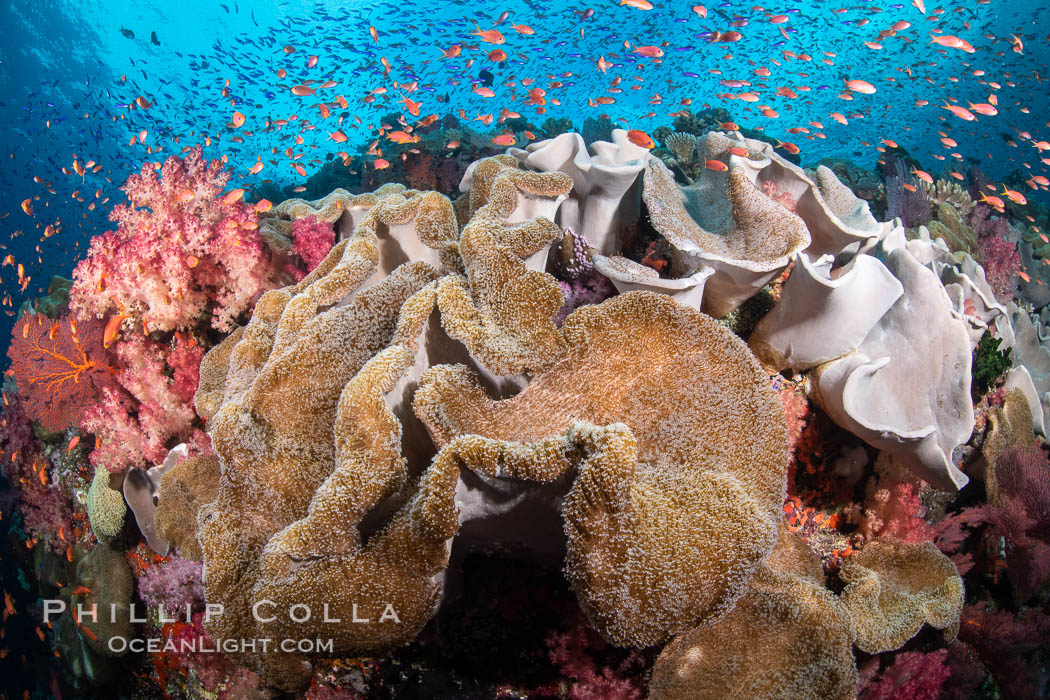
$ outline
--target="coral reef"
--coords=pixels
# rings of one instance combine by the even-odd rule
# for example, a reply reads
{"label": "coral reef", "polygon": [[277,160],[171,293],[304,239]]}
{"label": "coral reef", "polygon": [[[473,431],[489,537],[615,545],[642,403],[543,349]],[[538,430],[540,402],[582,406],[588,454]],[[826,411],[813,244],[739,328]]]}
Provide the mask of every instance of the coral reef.
{"label": "coral reef", "polygon": [[754,294],[787,266],[792,256],[809,245],[810,236],[802,220],[789,213],[760,192],[746,177],[742,169],[731,167],[727,173],[712,171],[696,185],[680,190],[664,163],[651,159],[646,166],[643,195],[653,227],[671,243],[685,268],[682,274],[691,273],[704,264],[714,269],[714,273],[706,280],[701,310],[720,318]]}
{"label": "coral reef", "polygon": [[[929,185],[921,164],[888,140],[881,174],[838,159],[802,169],[796,147],[734,123],[729,111],[677,109],[674,126],[645,127],[659,147],[601,114],[575,132],[569,119],[431,115],[412,125],[399,110],[385,115],[375,144],[301,161],[320,166],[306,182],[255,189],[277,202],[245,203],[220,161],[206,162],[198,148],[141,168],[75,274],[17,310],[0,420],[0,460],[9,490],[0,494],[17,581],[4,608],[9,639],[40,616],[33,597],[65,601],[68,611],[36,631],[55,654],[53,689],[126,694],[130,686],[165,697],[410,697],[715,698],[1036,696],[1045,694],[1050,566],[1050,470],[1044,437],[1050,412],[1050,323],[1045,207],[974,202],[991,184],[975,167]],[[297,640],[315,637],[331,648],[203,653],[193,649],[242,639]],[[122,657],[107,643],[119,636],[157,638],[171,645]],[[97,621],[70,615],[77,603],[102,605]],[[146,604],[146,618],[131,618],[131,601]]]}

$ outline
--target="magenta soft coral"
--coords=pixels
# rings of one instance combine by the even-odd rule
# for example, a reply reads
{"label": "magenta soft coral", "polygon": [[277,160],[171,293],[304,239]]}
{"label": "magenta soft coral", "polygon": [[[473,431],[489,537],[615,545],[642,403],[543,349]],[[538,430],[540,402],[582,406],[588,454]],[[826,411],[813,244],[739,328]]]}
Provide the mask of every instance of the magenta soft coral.
{"label": "magenta soft coral", "polygon": [[109,217],[118,227],[92,239],[87,258],[77,265],[70,294],[70,307],[82,317],[104,317],[116,312],[129,313],[124,328],[154,332],[196,328],[205,319],[215,328],[226,332],[273,281],[271,261],[259,234],[255,207],[221,195],[230,177],[219,160],[206,161],[199,146],[180,158],[172,155],[162,166],[147,162],[139,174],[131,175],[123,187],[131,203],[115,206]]}
{"label": "magenta soft coral", "polygon": [[22,518],[26,536],[45,542],[54,552],[64,552],[70,544],[73,536],[73,516],[68,498],[54,482],[50,461],[41,453],[39,445],[33,434],[30,418],[26,415],[21,397],[10,397],[0,417],[0,449],[3,455],[3,474],[17,494],[15,505]]}
{"label": "magenta soft coral", "polygon": [[202,564],[173,556],[169,561],[158,564],[147,569],[139,576],[137,584],[140,596],[147,605],[154,609],[159,609],[162,605],[168,618],[174,616],[185,617],[186,606],[194,607],[203,602]]}
{"label": "magenta soft coral", "polygon": [[958,639],[972,647],[980,660],[996,678],[1004,697],[1015,698],[1045,697],[1046,687],[1040,688],[1036,686],[1047,683],[1042,673],[1038,679],[1034,673],[1039,667],[1040,663],[1031,663],[1031,655],[1045,651],[1046,640],[1050,638],[1050,616],[1038,609],[1030,609],[1016,614],[1003,610],[992,612],[982,604],[964,607]]}
{"label": "magenta soft coral", "polygon": [[951,675],[951,670],[947,662],[948,649],[941,649],[929,653],[909,652],[897,654],[892,663],[875,678],[863,686],[859,696],[860,700],[933,700],[942,696],[942,687]]}
{"label": "magenta soft coral", "polygon": [[581,614],[577,614],[575,622],[568,629],[554,633],[547,640],[549,661],[560,668],[561,675],[570,683],[568,697],[572,700],[640,700],[643,696],[638,670],[646,665],[639,652],[633,651],[616,667],[599,667],[593,655],[605,648],[605,643],[594,629],[590,627]]}
{"label": "magenta soft coral", "polygon": [[971,212],[968,218],[968,223],[977,236],[980,260],[985,272],[986,279],[998,299],[1004,303],[1012,299],[1016,275],[1022,268],[1022,262],[1016,245],[1010,241],[1011,230],[1008,220],[1004,217],[991,217],[992,209],[985,204],[978,204]]}
{"label": "magenta soft coral", "polygon": [[335,234],[333,226],[323,221],[318,221],[314,214],[294,221],[292,226],[293,246],[293,252],[302,260],[302,266],[289,265],[287,269],[293,275],[296,280],[300,280],[320,263],[332,248],[335,241]]}

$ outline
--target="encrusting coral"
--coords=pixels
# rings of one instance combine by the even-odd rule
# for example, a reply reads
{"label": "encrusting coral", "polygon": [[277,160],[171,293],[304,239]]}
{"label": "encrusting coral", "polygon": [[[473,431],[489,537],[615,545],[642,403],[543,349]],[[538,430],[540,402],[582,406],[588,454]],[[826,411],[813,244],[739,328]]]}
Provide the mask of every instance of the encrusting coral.
{"label": "encrusting coral", "polygon": [[[464,366],[435,366],[424,375],[414,401],[415,410],[440,446],[463,434],[516,443],[533,441],[559,434],[576,421],[588,421],[569,432],[571,448],[556,442],[532,457],[535,469],[563,472],[581,458],[570,459],[565,453],[587,455],[563,506],[569,543],[566,572],[590,619],[607,638],[619,644],[651,644],[727,610],[742,592],[751,573],[772,545],[786,477],[786,430],[782,410],[760,368],[741,341],[707,317],[659,294],[633,292],[575,311],[561,327],[567,348],[559,361],[535,377],[517,397],[494,402],[482,390],[474,373]],[[497,462],[484,469],[492,476],[503,472]]]}
{"label": "encrusting coral", "polygon": [[957,633],[964,600],[963,583],[953,563],[931,542],[912,544],[891,540],[882,540],[869,544],[843,566],[839,576],[847,584],[841,598],[849,611],[857,631],[857,647],[871,655],[899,648],[917,633],[924,623],[945,631],[946,641],[952,641]]}

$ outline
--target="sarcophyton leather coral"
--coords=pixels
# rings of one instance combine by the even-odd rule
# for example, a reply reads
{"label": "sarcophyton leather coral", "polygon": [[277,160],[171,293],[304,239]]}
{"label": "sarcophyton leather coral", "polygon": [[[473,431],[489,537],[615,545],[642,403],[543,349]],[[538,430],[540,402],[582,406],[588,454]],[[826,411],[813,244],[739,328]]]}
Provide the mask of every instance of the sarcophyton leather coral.
{"label": "sarcophyton leather coral", "polygon": [[849,610],[857,630],[857,648],[871,654],[897,649],[917,633],[924,623],[945,631],[946,641],[952,641],[957,633],[964,600],[963,583],[953,563],[931,542],[912,544],[890,540],[882,540],[868,545],[844,566],[840,575],[847,584],[841,598]]}
{"label": "sarcophyton leather coral", "polygon": [[[296,286],[263,294],[248,325],[207,355],[201,367],[202,382],[194,403],[206,419],[222,467],[216,499],[198,512],[198,537],[205,562],[204,581],[207,600],[225,604],[225,614],[209,622],[209,634],[218,639],[269,636],[253,618],[252,605],[267,596],[257,596],[254,587],[267,585],[264,550],[273,536],[307,516],[314,495],[332,472],[338,457],[336,422],[343,389],[373,355],[391,343],[401,304],[439,274],[423,262],[402,265],[383,281],[353,297],[350,302],[324,311],[373,275],[380,255],[373,238],[363,236],[339,243],[322,263]],[[430,615],[432,603],[422,591],[433,571],[419,579],[420,591],[398,591],[393,577],[362,567],[368,579],[383,587],[377,598],[394,602],[402,621],[398,624],[341,627],[347,634],[371,635],[377,646],[409,640]],[[329,518],[318,533],[330,551],[347,556],[357,548],[348,528],[356,524],[345,510],[338,529]],[[261,655],[271,681],[288,687],[301,681],[303,660]],[[352,589],[327,591],[327,601],[349,620]],[[403,554],[390,550],[387,565],[395,568],[403,562]],[[273,549],[269,548],[272,580],[279,579]],[[320,544],[299,537],[298,551]],[[361,611],[376,620],[382,610]],[[371,540],[370,547],[379,547],[384,539]],[[315,509],[311,513],[316,520],[324,514]]]}
{"label": "sarcophyton leather coral", "polygon": [[563,236],[563,231],[550,220],[573,183],[562,173],[536,173],[520,169],[515,159],[507,155],[479,160],[466,175],[472,186],[465,198],[469,206],[464,213],[469,218],[460,235],[459,247],[467,277],[449,276],[440,282],[438,299],[444,326],[450,336],[463,343],[485,368],[501,376],[539,369],[553,361],[564,350],[554,319],[565,298],[556,280],[544,272],[549,245]]}
{"label": "sarcophyton leather coral", "polygon": [[[414,408],[439,445],[470,433],[510,443],[534,441],[559,433],[577,421],[613,427],[577,427],[568,435],[569,443],[529,457],[532,467],[509,475],[534,480],[543,472],[549,481],[576,466],[578,474],[563,507],[568,545],[566,572],[590,619],[607,638],[621,645],[647,645],[729,610],[775,539],[777,516],[785,492],[786,428],[782,411],[763,373],[742,342],[711,319],[662,295],[634,292],[573,312],[561,329],[568,350],[559,361],[534,378],[519,396],[503,401],[490,400],[471,371],[463,366],[437,366],[423,376]],[[480,469],[490,477],[505,475],[505,467],[492,461]]]}
{"label": "sarcophyton leather coral", "polygon": [[[222,467],[215,501],[200,508],[197,522],[207,600],[225,604],[225,615],[208,623],[213,638],[300,638],[307,629],[334,639],[336,655],[378,651],[411,641],[435,611],[455,534],[540,548],[534,534],[568,536],[567,572],[584,608],[605,636],[621,644],[651,644],[728,611],[773,543],[786,480],[786,429],[780,404],[746,345],[714,321],[663,296],[636,292],[575,311],[559,330],[552,321],[561,304],[560,286],[545,272],[526,270],[526,259],[562,236],[548,218],[525,216],[565,194],[567,177],[526,172],[508,158],[479,163],[471,175],[488,194],[473,198],[458,246],[467,276],[420,261],[391,265],[379,229],[392,196],[373,206],[353,234],[297,285],[263,295],[251,320],[205,356],[195,403],[207,423]],[[254,659],[269,682],[295,688],[307,678],[307,660],[292,654],[263,654]],[[518,397],[494,404],[479,386],[519,367],[539,370]],[[305,602],[343,620],[368,617],[369,623],[303,626],[288,619],[288,606]],[[534,504],[546,521],[522,527],[521,510]],[[251,609],[270,600],[277,619],[258,622]],[[396,206],[421,208],[428,194],[416,194]],[[555,294],[548,304],[541,295],[548,285]]]}
{"label": "sarcophyton leather coral", "polygon": [[648,700],[693,700],[722,698],[779,699],[806,697],[848,700],[856,697],[857,673],[850,647],[856,636],[849,614],[842,602],[824,586],[824,575],[818,558],[799,537],[782,528],[777,546],[751,582],[746,594],[730,613],[714,624],[680,635],[663,650],[654,666]]}

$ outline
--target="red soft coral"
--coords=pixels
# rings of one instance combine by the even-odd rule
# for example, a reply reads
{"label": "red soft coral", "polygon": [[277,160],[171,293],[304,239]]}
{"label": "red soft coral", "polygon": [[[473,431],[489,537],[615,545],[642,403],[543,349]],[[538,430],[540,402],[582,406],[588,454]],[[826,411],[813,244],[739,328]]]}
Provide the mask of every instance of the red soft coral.
{"label": "red soft coral", "polygon": [[15,325],[8,354],[12,362],[10,372],[16,379],[26,414],[32,419],[39,420],[48,431],[56,432],[76,424],[104,387],[114,387],[116,370],[111,366],[111,359],[102,344],[104,327],[102,322],[91,320],[78,323],[68,314],[54,321],[41,314],[25,313]]}
{"label": "red soft coral", "polygon": [[70,294],[71,308],[82,317],[101,317],[115,311],[129,314],[124,326],[151,332],[193,329],[204,319],[216,329],[227,331],[273,281],[271,261],[259,234],[255,207],[221,195],[230,177],[219,160],[206,161],[199,146],[181,158],[172,156],[162,165],[146,163],[139,174],[130,176],[123,187],[131,203],[115,207],[109,216],[117,228],[93,239],[86,259],[77,264]]}
{"label": "red soft coral", "polygon": [[906,542],[917,543],[933,539],[934,531],[922,518],[926,511],[917,493],[916,485],[909,482],[900,482],[887,488],[880,484],[867,499],[859,525],[861,533],[870,539],[891,537]]}

